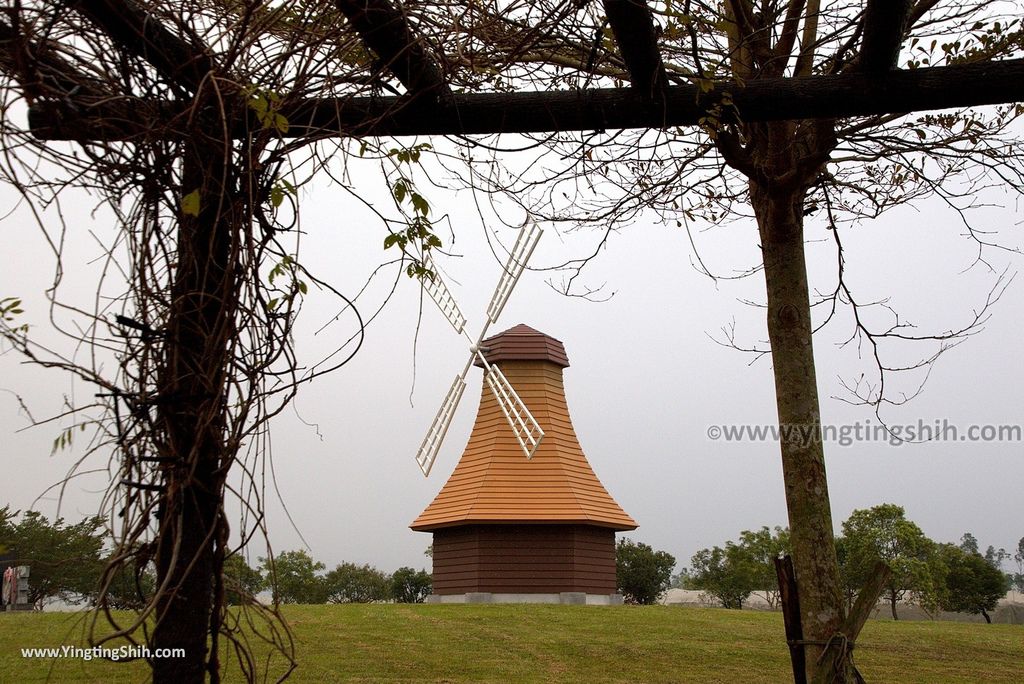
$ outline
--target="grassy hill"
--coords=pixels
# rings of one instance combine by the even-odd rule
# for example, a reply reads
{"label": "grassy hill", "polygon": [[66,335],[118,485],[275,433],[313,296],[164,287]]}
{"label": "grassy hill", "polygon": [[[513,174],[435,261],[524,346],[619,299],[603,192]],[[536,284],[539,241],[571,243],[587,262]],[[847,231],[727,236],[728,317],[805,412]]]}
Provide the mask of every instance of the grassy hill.
{"label": "grassy hill", "polygon": [[[791,672],[779,613],[698,608],[661,607],[347,605],[288,606],[284,611],[292,627],[299,666],[290,682],[435,682],[786,682]],[[932,683],[1021,682],[1024,665],[1024,626],[956,623],[869,621],[857,645],[855,660],[868,682]],[[0,682],[68,681],[113,683],[146,681],[146,664],[59,659],[41,660],[21,658],[20,648],[82,644],[82,616],[68,613],[0,614]],[[238,680],[238,669],[226,653],[228,681]],[[271,661],[270,671],[280,673],[280,661]]]}

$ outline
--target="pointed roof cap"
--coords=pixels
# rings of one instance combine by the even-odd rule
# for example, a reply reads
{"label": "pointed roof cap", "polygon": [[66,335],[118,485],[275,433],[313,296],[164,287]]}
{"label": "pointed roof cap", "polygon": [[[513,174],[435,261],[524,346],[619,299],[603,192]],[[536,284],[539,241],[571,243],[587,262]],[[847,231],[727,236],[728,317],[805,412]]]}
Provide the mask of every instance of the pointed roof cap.
{"label": "pointed roof cap", "polygon": [[[520,324],[486,339],[480,345],[485,349],[484,354],[489,363],[513,360],[520,361],[547,361],[564,368],[570,365],[562,342],[548,335],[538,331],[524,324]],[[478,358],[474,365],[483,367]]]}

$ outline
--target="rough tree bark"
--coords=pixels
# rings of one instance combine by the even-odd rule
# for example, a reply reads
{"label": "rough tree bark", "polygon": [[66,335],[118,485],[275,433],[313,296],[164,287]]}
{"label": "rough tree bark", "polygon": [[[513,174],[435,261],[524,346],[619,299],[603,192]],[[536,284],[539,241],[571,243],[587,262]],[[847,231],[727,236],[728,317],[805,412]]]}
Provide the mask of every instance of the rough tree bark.
{"label": "rough tree bark", "polygon": [[[776,193],[752,183],[751,192],[762,245],[767,293],[767,325],[772,352],[779,424],[781,429],[782,462],[795,572],[799,582],[802,626],[806,640],[826,640],[837,631],[844,617],[828,494],[823,450],[820,438],[820,418],[812,343],[810,309],[803,240],[803,189]],[[809,645],[806,661],[813,665],[820,654],[820,646]],[[804,439],[810,433],[818,438]]]}
{"label": "rough tree bark", "polygon": [[[789,520],[794,568],[799,588],[799,598],[804,640],[823,643],[839,632],[846,615],[838,569],[821,434],[819,402],[813,353],[811,312],[804,249],[803,215],[806,192],[822,169],[835,142],[832,122],[782,122],[760,126],[753,132],[757,139],[749,160],[749,190],[761,241],[767,297],[767,323],[773,363],[784,483]],[[813,643],[806,645],[807,681],[811,681],[823,646]]]}

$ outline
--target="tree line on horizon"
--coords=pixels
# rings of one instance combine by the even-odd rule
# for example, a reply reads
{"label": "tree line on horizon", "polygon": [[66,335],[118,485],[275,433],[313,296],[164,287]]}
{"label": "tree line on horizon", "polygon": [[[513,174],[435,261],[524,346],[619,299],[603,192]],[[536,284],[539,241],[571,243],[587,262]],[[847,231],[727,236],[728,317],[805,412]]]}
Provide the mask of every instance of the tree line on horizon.
{"label": "tree line on horizon", "polygon": [[[940,611],[980,614],[991,623],[990,613],[1012,587],[1024,592],[1024,536],[1019,540],[1015,555],[990,545],[982,554],[977,538],[969,532],[963,534],[958,543],[937,542],[928,538],[917,524],[907,519],[903,507],[893,504],[881,504],[872,508],[855,510],[842,525],[842,533],[835,538],[843,592],[850,607],[869,577],[878,559],[888,564],[892,573],[883,590],[882,597],[889,605],[893,619],[898,619],[897,606],[900,602],[916,604],[933,617]],[[780,607],[774,559],[790,552],[788,528],[776,527],[772,530],[765,526],[758,530],[741,532],[738,540],[698,551],[691,559],[690,565],[673,578],[672,587],[699,590],[724,608],[739,609],[753,595],[759,596],[772,608]],[[1016,572],[1004,572],[1002,565],[1011,558],[1016,562]]]}
{"label": "tree line on horizon", "polygon": [[[109,582],[105,602],[112,609],[134,609],[142,606],[155,589],[156,576],[152,567],[134,567],[107,578],[103,576],[111,555],[105,544],[107,536],[103,520],[95,516],[70,525],[61,517],[52,522],[37,511],[16,512],[5,506],[0,509],[0,565],[30,565],[29,601],[38,611],[56,600],[72,605],[95,605],[102,582]],[[422,603],[431,590],[431,574],[405,566],[389,574],[367,564],[341,563],[328,573],[324,564],[316,561],[304,550],[282,552],[271,560],[261,557],[254,568],[238,553],[226,557],[224,567],[224,587],[227,603],[241,605],[268,590],[274,603],[361,603],[379,601]]]}
{"label": "tree line on horizon", "polygon": [[[273,604],[369,603],[374,602],[422,603],[432,590],[432,578],[428,571],[404,566],[390,574],[368,564],[342,563],[331,570],[304,550],[289,550],[275,555],[272,561],[261,556],[254,568],[238,553],[227,556],[223,567],[226,603],[237,606],[267,591]],[[72,605],[95,605],[110,553],[105,548],[106,532],[102,518],[94,516],[70,525],[62,517],[51,522],[37,511],[16,512],[5,506],[0,509],[0,565],[30,565],[29,600],[38,611],[56,600]],[[621,538],[616,547],[617,587],[628,604],[655,603],[670,585],[675,557],[644,544]],[[105,602],[112,609],[135,609],[142,606],[155,589],[156,577],[152,567],[132,567],[109,578]],[[427,547],[425,555],[432,556],[432,547]]]}
{"label": "tree line on horizon", "polygon": [[[896,619],[899,602],[915,603],[932,615],[941,610],[980,614],[990,623],[990,612],[1011,587],[1024,592],[1024,536],[1013,554],[990,545],[983,554],[975,535],[966,532],[957,544],[934,542],[906,516],[902,506],[883,504],[869,509],[855,510],[844,523],[836,544],[844,592],[850,606],[877,560],[885,561],[893,572],[882,593]],[[31,565],[29,601],[39,610],[52,601],[95,605],[101,582],[108,581],[107,606],[118,610],[141,606],[156,587],[152,567],[136,567],[103,579],[110,553],[105,548],[106,532],[101,517],[90,517],[72,525],[60,518],[52,522],[36,511],[12,512],[8,505],[0,509],[0,563]],[[616,545],[616,586],[627,604],[656,604],[670,587],[699,590],[725,608],[739,609],[754,594],[774,609],[780,604],[773,559],[790,552],[788,529],[763,527],[741,532],[737,540],[694,553],[688,567],[673,575],[677,560],[670,554],[624,537]],[[431,573],[404,566],[390,574],[368,564],[342,563],[330,570],[303,550],[289,550],[251,566],[239,553],[225,559],[224,584],[227,603],[237,606],[267,591],[273,604],[369,603],[374,602],[421,603],[431,592]],[[1017,572],[1004,573],[1002,565],[1012,558]]]}

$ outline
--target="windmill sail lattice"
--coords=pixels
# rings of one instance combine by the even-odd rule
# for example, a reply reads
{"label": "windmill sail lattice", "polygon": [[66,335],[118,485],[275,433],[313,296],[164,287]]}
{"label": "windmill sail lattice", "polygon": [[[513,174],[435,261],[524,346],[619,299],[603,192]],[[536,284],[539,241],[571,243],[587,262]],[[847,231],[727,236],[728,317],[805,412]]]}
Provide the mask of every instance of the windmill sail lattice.
{"label": "windmill sail lattice", "polygon": [[454,382],[445,398],[439,411],[431,425],[417,453],[416,460],[425,476],[429,474],[430,470],[450,425],[455,412],[467,385],[461,375],[456,377]]}
{"label": "windmill sail lattice", "polygon": [[423,264],[433,273],[433,277],[425,280],[424,288],[457,332],[470,338],[470,354],[463,370],[455,379],[416,454],[417,463],[426,477],[430,471],[449,428],[466,386],[466,377],[475,360],[479,360],[485,371],[485,378],[526,457],[531,458],[544,437],[544,432],[522,400],[500,370],[488,362],[480,347],[491,324],[497,321],[535,248],[543,232],[536,223],[528,222],[521,230],[508,258],[487,310],[487,317],[475,342],[465,331],[466,320],[428,255]]}
{"label": "windmill sail lattice", "polygon": [[441,278],[435,265],[429,253],[423,259],[424,265],[433,275],[425,281],[423,286],[425,290],[449,321],[457,333],[463,333],[466,319],[460,311],[454,298]]}
{"label": "windmill sail lattice", "polygon": [[517,440],[526,454],[527,458],[531,458],[544,435],[543,431],[520,399],[510,383],[498,367],[492,365],[485,374],[485,379],[489,387],[494,394],[502,411],[510,425]]}
{"label": "windmill sail lattice", "polygon": [[[510,252],[503,274],[495,290],[487,310],[488,319],[490,323],[496,323],[513,289],[517,283],[541,236],[542,231],[536,223],[528,223],[521,231],[513,248]],[[480,335],[479,340],[483,339],[486,330]]]}

